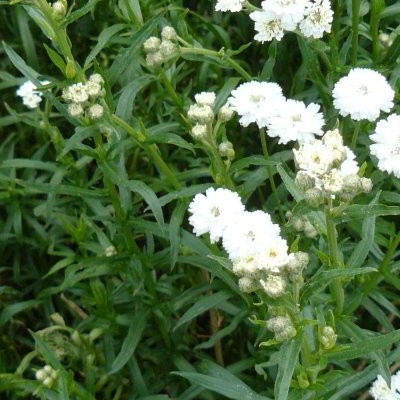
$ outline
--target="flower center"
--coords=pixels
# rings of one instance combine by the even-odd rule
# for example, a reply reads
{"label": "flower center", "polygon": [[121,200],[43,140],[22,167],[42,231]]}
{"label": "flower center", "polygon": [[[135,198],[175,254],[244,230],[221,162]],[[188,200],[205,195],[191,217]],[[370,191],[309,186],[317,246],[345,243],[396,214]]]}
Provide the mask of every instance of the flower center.
{"label": "flower center", "polygon": [[210,209],[210,213],[215,217],[219,217],[221,214],[220,209],[217,207],[215,206]]}

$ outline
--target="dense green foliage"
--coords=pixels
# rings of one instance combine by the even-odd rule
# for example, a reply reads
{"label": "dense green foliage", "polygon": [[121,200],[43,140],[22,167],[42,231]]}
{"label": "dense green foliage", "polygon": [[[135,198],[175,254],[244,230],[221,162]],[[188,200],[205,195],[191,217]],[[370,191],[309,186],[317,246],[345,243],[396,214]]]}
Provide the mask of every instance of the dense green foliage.
{"label": "dense green foliage", "polygon": [[[332,32],[321,39],[308,40],[292,32],[278,42],[256,43],[253,23],[245,13],[216,13],[213,1],[94,0],[70,2],[67,15],[59,21],[38,11],[45,1],[0,1],[0,91],[0,399],[24,398],[101,400],[278,399],[361,399],[378,373],[388,379],[400,359],[398,250],[400,202],[398,179],[377,169],[368,149],[373,123],[363,121],[355,152],[364,175],[373,180],[373,190],[331,210],[328,219],[338,234],[339,268],[332,268],[324,210],[308,206],[295,184],[292,145],[280,145],[276,139],[268,141],[268,157],[261,151],[260,136],[255,124],[243,129],[235,117],[221,128],[219,136],[232,142],[236,155],[231,164],[190,136],[191,125],[186,115],[196,92],[215,91],[219,108],[238,84],[251,79],[280,83],[286,96],[322,105],[328,129],[339,123],[346,145],[351,142],[355,125],[349,118],[340,118],[332,105],[332,86],[356,64],[383,72],[396,92],[394,112],[399,111],[399,102],[400,7],[397,1],[362,1],[357,11],[352,1],[336,0]],[[265,209],[279,225],[292,250],[308,251],[310,259],[300,297],[302,319],[298,321],[298,336],[282,343],[271,342],[273,335],[265,328],[270,298],[240,291],[225,252],[206,237],[195,237],[188,222],[188,206],[194,195],[212,186],[227,186],[239,193],[248,210]],[[94,72],[105,78],[104,117],[97,121],[71,117],[61,94],[65,87],[86,80]],[[179,55],[156,69],[146,65],[143,42],[151,36],[159,36],[163,26],[173,26],[186,45]],[[29,110],[15,92],[24,81],[48,81],[40,108]],[[293,229],[285,216],[288,210],[296,216],[307,215],[316,226],[318,238],[308,238]],[[326,351],[317,346],[321,325],[333,325],[338,335],[337,346]],[[57,382],[48,387],[35,378],[35,372],[46,364],[58,371]],[[340,282],[346,296],[343,310],[337,309],[331,281]],[[394,33],[390,48],[379,44],[378,32]]]}

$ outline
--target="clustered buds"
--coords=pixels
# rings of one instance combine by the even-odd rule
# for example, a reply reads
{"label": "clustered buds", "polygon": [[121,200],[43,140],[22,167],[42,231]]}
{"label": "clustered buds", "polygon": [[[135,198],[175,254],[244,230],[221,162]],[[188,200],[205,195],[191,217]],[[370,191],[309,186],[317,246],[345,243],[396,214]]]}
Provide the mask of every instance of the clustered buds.
{"label": "clustered buds", "polygon": [[164,63],[178,56],[179,54],[179,47],[177,43],[177,34],[174,28],[170,26],[165,26],[162,30],[161,35],[161,39],[157,37],[153,36],[147,39],[143,44],[143,48],[146,54],[146,62],[148,66],[153,68],[161,66]]}
{"label": "clustered buds", "polygon": [[328,350],[334,347],[336,343],[337,337],[337,335],[334,330],[331,326],[324,326],[322,329],[321,334],[319,339],[322,347],[323,349]]}
{"label": "clustered buds", "polygon": [[51,387],[58,377],[58,372],[55,370],[49,365],[45,365],[42,369],[37,370],[35,375],[36,379],[42,382],[44,386]]}
{"label": "clustered buds", "polygon": [[105,249],[104,253],[106,257],[111,257],[116,255],[117,253],[117,252],[116,248],[112,245],[110,246],[109,246]]}
{"label": "clustered buds", "polygon": [[100,104],[100,100],[105,96],[104,81],[100,74],[95,73],[90,76],[88,81],[84,83],[80,82],[67,87],[63,91],[62,98],[69,103],[68,108],[68,112],[71,117],[78,118],[85,116],[92,120],[96,120],[102,118],[104,111],[104,107]]}
{"label": "clustered buds", "polygon": [[59,0],[52,3],[51,8],[52,6],[53,15],[56,20],[60,20],[65,17],[65,16],[67,12],[67,7],[68,5],[66,0]]}
{"label": "clustered buds", "polygon": [[325,133],[321,140],[316,139],[310,143],[305,143],[298,149],[293,150],[296,164],[300,171],[296,174],[295,182],[303,193],[306,200],[311,205],[316,206],[323,203],[328,199],[338,198],[343,201],[350,202],[357,194],[369,192],[372,188],[372,184],[370,179],[357,176],[358,168],[354,153],[347,147],[343,145],[342,137],[337,129]]}

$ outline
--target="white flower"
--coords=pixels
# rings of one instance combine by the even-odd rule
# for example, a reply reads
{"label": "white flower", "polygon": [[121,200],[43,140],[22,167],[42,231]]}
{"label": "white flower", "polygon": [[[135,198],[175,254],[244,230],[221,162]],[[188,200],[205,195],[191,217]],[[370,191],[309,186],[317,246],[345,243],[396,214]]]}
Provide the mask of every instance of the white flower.
{"label": "white flower", "polygon": [[267,280],[260,279],[260,283],[267,295],[273,298],[277,298],[280,297],[285,294],[286,286],[286,281],[280,276],[270,275],[265,279]]}
{"label": "white flower", "polygon": [[244,3],[244,0],[218,0],[214,10],[218,11],[227,12],[225,11],[237,12],[241,11]]}
{"label": "white flower", "polygon": [[358,120],[367,119],[372,122],[379,117],[380,111],[389,112],[393,105],[394,92],[384,76],[378,72],[367,68],[355,68],[350,71],[348,75],[340,79],[336,84],[333,90],[333,94],[334,100],[333,104],[342,116],[350,115],[351,119]]}
{"label": "white flower", "polygon": [[317,177],[322,175],[328,172],[331,168],[334,161],[333,154],[329,149],[329,147],[325,145],[320,141],[315,140],[315,142],[303,145],[297,150],[293,149],[295,161],[299,169],[305,171],[309,176],[313,177]]}
{"label": "white flower", "polygon": [[370,146],[371,155],[375,155],[378,159],[378,168],[383,171],[387,171],[389,173],[393,173],[396,177],[400,178],[400,115],[395,114],[391,114],[387,119],[378,121],[375,131],[376,132],[369,137],[376,143],[371,145]]}
{"label": "white flower", "polygon": [[189,218],[189,222],[193,227],[193,232],[198,236],[208,232],[210,233],[210,239],[212,243],[218,241],[223,234],[228,224],[235,216],[244,212],[244,207],[238,194],[227,189],[219,188],[216,190],[213,188],[208,188],[205,194],[197,194],[189,205],[189,212],[192,214]]}
{"label": "white flower", "polygon": [[75,103],[70,103],[68,106],[68,112],[71,117],[76,118],[82,117],[84,113],[84,109],[81,104]]}
{"label": "white flower", "polygon": [[355,155],[351,149],[346,146],[344,146],[344,147],[346,154],[345,158],[346,157],[343,161],[340,166],[340,172],[343,177],[355,174],[357,174],[359,167],[357,162],[355,159]]}
{"label": "white flower", "polygon": [[228,102],[232,109],[238,113],[241,118],[239,121],[241,125],[245,127],[255,121],[260,128],[266,126],[270,117],[277,113],[277,109],[285,99],[282,93],[281,87],[277,83],[252,81],[241,84],[239,87],[232,91],[231,95],[228,99]]}
{"label": "white flower", "polygon": [[258,33],[255,35],[254,39],[263,43],[266,41],[271,41],[275,39],[279,41],[281,40],[284,34],[284,30],[282,22],[278,15],[274,11],[270,10],[264,10],[262,11],[254,11],[249,15],[252,20],[255,21],[255,29]]}
{"label": "white flower", "polygon": [[62,96],[64,100],[69,101],[75,103],[83,103],[87,101],[88,101],[89,97],[86,86],[81,82],[79,82],[68,87],[63,90]]}
{"label": "white flower", "polygon": [[323,135],[322,127],[324,123],[323,115],[319,111],[320,106],[314,103],[310,103],[307,107],[303,102],[289,99],[284,103],[281,103],[277,115],[270,118],[267,125],[268,129],[267,134],[271,137],[279,137],[279,143],[287,144],[287,142],[296,140],[301,144],[310,142],[314,140],[314,135]]}
{"label": "white flower", "polygon": [[162,29],[161,36],[163,40],[174,40],[177,38],[177,34],[174,28],[170,26],[166,26]]}
{"label": "white flower", "polygon": [[88,109],[88,115],[90,119],[99,119],[103,116],[104,112],[104,107],[99,104],[92,104]]}
{"label": "white flower", "polygon": [[300,22],[299,26],[300,30],[305,37],[321,38],[324,32],[330,32],[333,18],[333,11],[329,0],[315,0],[314,2],[310,2],[306,9],[305,14],[305,18]]}
{"label": "white flower", "polygon": [[205,106],[214,107],[215,104],[216,96],[214,92],[202,92],[195,95],[195,97],[196,103],[200,106]]}
{"label": "white flower", "polygon": [[400,372],[398,372],[391,377],[391,387],[389,387],[384,379],[381,375],[378,375],[377,378],[372,385],[370,390],[370,394],[372,395],[375,400],[400,400]]}
{"label": "white flower", "polygon": [[310,2],[307,0],[266,0],[261,3],[262,7],[264,11],[271,11],[277,15],[281,22],[283,29],[290,31],[296,30],[297,25],[303,18],[305,13],[306,7]]}
{"label": "white flower", "polygon": [[[38,107],[42,99],[43,93],[36,90],[37,88],[35,84],[31,81],[26,81],[20,86],[16,92],[17,96],[21,97],[24,105],[29,108],[33,109]],[[46,85],[50,83],[49,81],[40,81],[41,85]]]}
{"label": "white flower", "polygon": [[283,268],[288,264],[290,259],[288,252],[288,246],[286,240],[277,235],[269,235],[266,241],[265,239],[256,256],[257,264],[257,268],[262,271],[270,273],[281,273]]}
{"label": "white flower", "polygon": [[270,215],[262,211],[258,210],[259,211],[236,213],[235,219],[233,214],[227,224],[222,236],[223,240],[223,246],[228,253],[230,259],[234,260],[245,257],[253,256],[261,251],[265,248],[265,244],[274,237],[280,235],[280,229],[278,225],[272,223]]}
{"label": "white flower", "polygon": [[214,117],[214,113],[211,107],[207,105],[202,106],[195,104],[194,104],[189,107],[188,114],[187,114],[189,119],[200,124],[207,124],[213,121]]}

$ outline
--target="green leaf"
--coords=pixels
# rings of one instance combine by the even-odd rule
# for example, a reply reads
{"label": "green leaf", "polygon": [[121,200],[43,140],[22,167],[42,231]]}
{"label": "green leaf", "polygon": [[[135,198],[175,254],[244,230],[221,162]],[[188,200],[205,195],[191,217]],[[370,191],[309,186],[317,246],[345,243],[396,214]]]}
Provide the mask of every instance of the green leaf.
{"label": "green leaf", "polygon": [[56,164],[51,162],[39,161],[41,160],[24,159],[14,158],[16,159],[11,159],[0,162],[0,168],[26,168],[30,169],[50,171],[54,172],[61,167]]}
{"label": "green leaf", "polygon": [[194,155],[195,153],[194,146],[181,137],[173,133],[167,132],[160,132],[148,136],[146,139],[146,143],[148,144],[157,143],[163,143],[172,144],[178,147],[184,148],[191,151]]}
{"label": "green leaf", "polygon": [[86,14],[93,11],[96,5],[100,0],[89,0],[84,6],[77,10],[72,12],[70,15],[63,19],[61,26],[61,27],[65,28],[65,27],[79,19]]}
{"label": "green leaf", "polygon": [[[350,269],[357,268],[361,267],[365,260],[374,242],[375,236],[375,216],[370,216],[365,218],[362,224],[362,241],[358,242],[351,255],[346,263],[346,268]],[[376,204],[379,198],[380,192],[378,192],[373,200],[371,201],[370,205]]]}
{"label": "green leaf", "polygon": [[102,31],[98,37],[97,42],[93,49],[91,50],[86,59],[84,65],[86,69],[88,66],[108,43],[112,37],[122,30],[130,26],[126,24],[116,24],[110,26]]}
{"label": "green leaf", "polygon": [[309,279],[303,287],[300,300],[303,305],[311,296],[316,295],[326,288],[332,281],[334,279],[342,277],[351,277],[356,275],[377,272],[376,268],[366,267],[365,268],[343,269],[330,269],[332,270],[321,269]]}
{"label": "green leaf", "polygon": [[177,260],[180,248],[181,242],[181,228],[184,216],[186,213],[188,205],[188,200],[178,200],[177,204],[172,213],[169,225],[169,230],[170,252],[170,269],[173,269]]}
{"label": "green leaf", "polygon": [[298,361],[299,354],[301,347],[301,337],[297,337],[287,341],[282,344],[279,354],[279,358],[278,373],[276,378],[275,383],[274,391],[276,400],[284,400],[288,399],[288,396],[290,385],[294,371]]}
{"label": "green leaf", "polygon": [[26,300],[28,301],[24,301],[11,304],[5,306],[1,312],[0,317],[0,327],[1,327],[13,318],[13,316],[19,313],[32,308],[36,307],[41,304],[42,304],[42,300]]}
{"label": "green leaf", "polygon": [[339,223],[346,222],[355,219],[370,217],[383,216],[390,215],[388,216],[400,215],[400,207],[396,206],[390,206],[379,204],[370,204],[366,205],[358,204],[353,204],[346,207],[341,214],[334,217],[334,222]]}
{"label": "green leaf", "polygon": [[66,70],[66,65],[62,57],[56,51],[52,49],[44,43],[44,46],[47,53],[49,57],[55,66],[64,74]]}
{"label": "green leaf", "polygon": [[286,188],[293,197],[297,203],[304,199],[304,197],[302,193],[297,186],[293,180],[286,172],[281,165],[277,165],[277,170],[282,179],[284,184]]}
{"label": "green leaf", "polygon": [[203,362],[202,365],[209,370],[208,372],[215,376],[211,376],[195,372],[180,371],[171,373],[182,377],[190,381],[207,389],[220,394],[230,399],[239,400],[272,400],[267,397],[259,395],[256,393],[248,386],[238,378],[226,369],[218,366],[210,362]]}
{"label": "green leaf", "polygon": [[174,330],[183,325],[189,322],[198,316],[212,308],[217,307],[221,303],[232,297],[232,293],[229,293],[224,291],[220,291],[220,292],[212,294],[212,295],[200,298],[193,306],[188,309],[175,325]]}
{"label": "green leaf", "polygon": [[124,341],[122,345],[121,349],[118,355],[112,364],[111,369],[107,374],[113,374],[117,372],[122,368],[123,368],[133,355],[145,329],[148,313],[147,311],[142,311],[142,309],[139,313],[132,317],[132,322],[129,328],[127,336]]}
{"label": "green leaf", "polygon": [[334,361],[341,361],[354,359],[359,358],[364,358],[372,353],[376,351],[385,349],[395,343],[400,341],[400,329],[392,332],[368,338],[345,345],[346,348],[335,351],[327,352],[326,355],[329,360]]}

